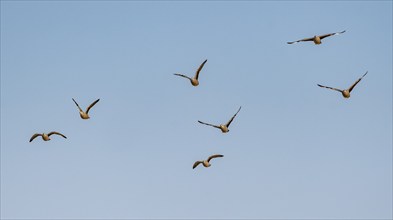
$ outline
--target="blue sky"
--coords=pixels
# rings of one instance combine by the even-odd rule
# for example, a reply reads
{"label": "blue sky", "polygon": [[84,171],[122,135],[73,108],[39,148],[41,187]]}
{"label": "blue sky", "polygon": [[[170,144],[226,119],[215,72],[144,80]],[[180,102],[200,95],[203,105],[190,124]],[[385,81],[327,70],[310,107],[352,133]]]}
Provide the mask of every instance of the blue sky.
{"label": "blue sky", "polygon": [[[193,1],[189,2],[169,1],[82,1],[1,1],[1,218],[47,218],[256,218],[261,219],[284,218],[392,219],[392,1],[247,1]],[[347,29],[345,34],[326,38],[320,46],[309,42],[290,45],[286,42]],[[353,90],[349,99],[345,99],[337,92],[321,88],[317,84],[343,88],[348,87],[367,71],[368,75]],[[218,124],[226,122],[239,107],[243,107],[226,135],[219,130],[199,124],[197,120]],[[204,59],[208,59],[200,75],[200,86],[194,87],[186,80],[172,74],[179,72],[192,76]],[[48,143],[38,139],[28,142],[32,134],[53,130],[64,133],[68,138],[54,137]],[[89,120],[81,120],[72,99],[76,99],[83,109],[99,97],[100,101],[91,111]],[[224,154],[223,158],[214,159],[210,168],[199,167],[192,169],[193,163],[215,153]]]}

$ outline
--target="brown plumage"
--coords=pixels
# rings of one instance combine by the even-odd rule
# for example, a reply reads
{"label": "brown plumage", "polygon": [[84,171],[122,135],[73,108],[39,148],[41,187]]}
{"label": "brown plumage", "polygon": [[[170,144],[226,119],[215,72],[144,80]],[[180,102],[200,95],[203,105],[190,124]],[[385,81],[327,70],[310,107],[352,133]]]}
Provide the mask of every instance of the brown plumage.
{"label": "brown plumage", "polygon": [[66,136],[58,132],[54,131],[51,132],[47,134],[45,133],[37,133],[35,134],[31,137],[29,142],[32,142],[36,137],[41,136],[44,141],[49,141],[50,139],[51,141],[50,136],[54,134],[62,136],[63,138],[67,138]]}
{"label": "brown plumage", "polygon": [[345,89],[343,90],[331,87],[325,86],[318,84],[316,84],[320,87],[329,89],[337,91],[342,93],[342,94],[344,98],[348,98],[350,97],[350,93],[354,88],[362,79],[368,72],[368,70],[366,73],[355,82],[347,89]]}
{"label": "brown plumage", "polygon": [[91,104],[87,107],[86,112],[83,111],[75,100],[72,97],[72,99],[78,108],[79,109],[80,117],[83,119],[88,119],[90,118],[88,114],[90,110],[100,99],[98,99]]}
{"label": "brown plumage", "polygon": [[214,158],[223,157],[223,155],[217,154],[215,155],[210,156],[207,160],[200,161],[196,161],[193,165],[193,169],[195,169],[198,165],[202,163],[203,166],[205,167],[209,167],[211,166],[210,161],[210,160]]}
{"label": "brown plumage", "polygon": [[194,86],[198,86],[199,84],[198,77],[199,79],[199,74],[203,67],[207,61],[207,58],[199,67],[196,72],[194,77],[192,78],[189,77],[185,75],[179,73],[175,73],[174,75],[182,77],[189,79],[192,85]]}
{"label": "brown plumage", "polygon": [[240,108],[238,110],[226,124],[215,125],[203,122],[198,120],[199,123],[210,126],[220,129],[223,133],[225,133],[229,132],[229,126],[236,116],[241,109],[241,105]]}
{"label": "brown plumage", "polygon": [[328,37],[341,34],[347,31],[345,30],[341,32],[339,32],[326,34],[317,36],[316,34],[315,36],[310,38],[306,38],[299,40],[291,42],[287,42],[287,44],[292,44],[300,42],[311,41],[315,42],[313,43],[317,45],[318,45],[322,43],[322,41],[321,40],[327,37]]}

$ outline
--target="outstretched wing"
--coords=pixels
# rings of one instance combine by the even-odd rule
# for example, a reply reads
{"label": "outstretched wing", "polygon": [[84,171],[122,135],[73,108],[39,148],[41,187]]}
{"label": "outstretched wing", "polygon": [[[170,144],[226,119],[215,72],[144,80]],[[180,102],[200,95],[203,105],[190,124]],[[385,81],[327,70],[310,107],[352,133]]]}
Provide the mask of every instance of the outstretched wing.
{"label": "outstretched wing", "polygon": [[341,32],[331,33],[319,36],[320,39],[322,39],[330,36],[342,34],[343,33],[347,31],[345,30]]}
{"label": "outstretched wing", "polygon": [[99,99],[98,99],[91,104],[90,103],[90,107],[89,105],[86,111],[86,114],[88,114],[89,110],[99,101],[101,100]]}
{"label": "outstretched wing", "polygon": [[325,86],[318,84],[316,84],[320,87],[330,89],[337,91],[342,92],[342,90],[336,88]]}
{"label": "outstretched wing", "polygon": [[199,74],[200,72],[207,61],[207,58],[199,67],[196,72],[195,77],[197,80],[199,76]]}
{"label": "outstretched wing", "polygon": [[79,110],[83,112],[83,111],[75,100],[72,98],[72,99],[78,108]]}
{"label": "outstretched wing", "polygon": [[362,79],[368,72],[368,71],[360,78],[348,89],[350,93],[353,89]]}
{"label": "outstretched wing", "polygon": [[35,134],[31,137],[29,142],[32,142],[36,137],[41,136],[43,135],[41,134],[35,133],[37,134]]}
{"label": "outstretched wing", "polygon": [[210,126],[217,128],[221,129],[220,128],[220,126],[215,125],[203,122],[198,120],[199,123]]}
{"label": "outstretched wing", "polygon": [[207,161],[210,162],[210,160],[214,158],[223,157],[223,155],[215,154],[217,155],[213,155],[208,158]]}
{"label": "outstretched wing", "polygon": [[62,136],[64,138],[68,138],[66,136],[58,132],[54,131],[53,131],[49,133],[48,132],[48,136],[50,136],[54,134]]}
{"label": "outstretched wing", "polygon": [[203,162],[201,161],[196,161],[193,165],[193,169],[194,169],[201,163]]}
{"label": "outstretched wing", "polygon": [[240,108],[238,110],[233,116],[227,123],[226,126],[229,127],[229,126],[238,113],[241,109],[241,105]]}
{"label": "outstretched wing", "polygon": [[305,41],[313,41],[314,37],[310,37],[312,38],[306,38],[299,40],[291,42],[287,42],[287,44],[292,44]]}
{"label": "outstretched wing", "polygon": [[174,75],[186,78],[190,80],[191,80],[191,78],[185,75],[176,73]]}

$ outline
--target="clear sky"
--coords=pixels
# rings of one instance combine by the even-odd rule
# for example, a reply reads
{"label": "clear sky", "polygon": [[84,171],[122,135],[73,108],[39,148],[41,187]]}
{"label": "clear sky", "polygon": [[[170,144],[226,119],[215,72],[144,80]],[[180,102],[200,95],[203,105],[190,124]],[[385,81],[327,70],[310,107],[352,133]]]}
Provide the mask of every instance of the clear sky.
{"label": "clear sky", "polygon": [[[392,219],[392,1],[247,1],[189,1],[147,1],[1,1],[1,218],[36,218],[40,219],[69,218],[285,218]],[[347,29],[345,34],[326,38],[320,46],[307,42],[290,45],[286,42]],[[339,92],[317,87],[318,84],[342,88],[348,87],[367,71],[368,73],[352,92],[350,99],[344,99]],[[231,124],[229,133],[223,134],[217,129],[199,124],[197,120],[218,124],[226,122],[240,106],[242,110]],[[178,72],[192,76],[204,59],[209,59],[200,74],[200,86],[194,87],[185,79],[172,75]],[[90,111],[91,120],[82,120],[72,98],[85,108],[96,99],[102,99]],[[212,167],[192,169],[193,163],[217,152],[225,157],[212,160]],[[40,138],[28,143],[33,133],[59,131],[68,137],[53,136],[51,141],[45,142]]]}

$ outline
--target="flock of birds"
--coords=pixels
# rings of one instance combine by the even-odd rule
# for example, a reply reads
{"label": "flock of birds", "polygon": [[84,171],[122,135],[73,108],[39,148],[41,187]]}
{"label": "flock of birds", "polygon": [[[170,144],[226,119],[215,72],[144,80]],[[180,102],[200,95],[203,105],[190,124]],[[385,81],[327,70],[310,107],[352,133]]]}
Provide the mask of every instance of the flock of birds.
{"label": "flock of birds", "polygon": [[[306,38],[297,41],[287,42],[289,44],[293,44],[301,42],[312,41],[317,45],[321,44],[324,38],[345,33],[345,30],[340,32],[332,33],[321,35],[315,35],[314,37]],[[369,72],[367,71],[356,81],[347,89],[340,89],[323,85],[317,84],[320,87],[329,89],[340,92],[344,98],[349,98],[351,92],[354,88],[363,78]],[[226,133],[229,132],[229,127],[230,125],[241,109],[241,105],[236,113],[232,116],[228,122],[224,124],[216,125],[204,122],[198,120],[198,122],[204,125],[210,126],[221,130],[222,133]],[[192,86],[198,86],[199,82],[198,78],[201,71],[207,61],[207,58],[198,68],[195,74],[192,78],[183,74],[175,73],[174,75],[185,78],[189,80]],[[99,99],[96,100],[87,107],[86,111],[83,110],[76,101],[72,98],[79,111],[80,117],[85,120],[90,119],[89,113],[90,109],[101,100]],[[65,135],[56,131],[53,131],[48,133],[36,133],[30,138],[30,142],[31,142],[40,135],[44,141],[49,141],[51,135],[57,135],[67,138]],[[210,161],[215,158],[224,157],[220,154],[216,154],[210,156],[205,160],[196,161],[193,165],[194,170],[200,163],[205,167],[211,167]]]}
{"label": "flock of birds", "polygon": [[[37,133],[35,134],[31,137],[29,142],[32,142],[36,137],[41,136],[44,141],[49,141],[50,139],[51,141],[50,136],[54,134],[62,136],[63,138],[67,138],[66,136],[58,132],[54,131],[53,131],[49,133]],[[90,110],[100,99],[98,99],[91,104],[87,107],[86,111],[83,111],[75,100],[72,97],[72,99],[78,108],[79,110],[80,117],[85,120],[90,118],[89,114],[88,114]]]}

